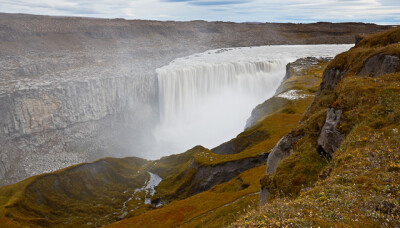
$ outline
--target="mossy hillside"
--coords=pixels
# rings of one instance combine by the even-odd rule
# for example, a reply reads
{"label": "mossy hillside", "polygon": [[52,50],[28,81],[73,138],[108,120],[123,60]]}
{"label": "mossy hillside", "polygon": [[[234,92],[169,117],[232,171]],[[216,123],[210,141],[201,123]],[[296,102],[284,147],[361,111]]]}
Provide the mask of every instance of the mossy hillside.
{"label": "mossy hillside", "polygon": [[[363,43],[370,44],[367,38],[356,47],[344,53],[340,54],[328,65],[327,70],[335,68],[340,69],[344,72],[344,77],[347,83],[340,83],[333,89],[330,88],[322,90],[320,94],[314,100],[313,104],[307,112],[302,120],[302,124],[293,130],[293,134],[302,137],[294,146],[292,155],[281,162],[274,174],[270,174],[262,178],[262,184],[268,188],[272,193],[270,197],[273,198],[279,195],[295,197],[300,193],[301,189],[312,186],[318,178],[318,176],[328,161],[315,153],[317,146],[317,138],[323,126],[328,108],[332,107],[343,111],[338,127],[338,129],[342,134],[347,135],[353,127],[362,122],[366,122],[370,125],[376,128],[382,127],[386,123],[394,123],[400,119],[398,105],[397,103],[399,91],[396,74],[383,76],[378,78],[374,77],[356,76],[362,68],[364,63],[367,59],[383,50],[387,50],[388,46],[378,46],[379,49],[362,46]],[[389,47],[392,53],[400,52],[400,47],[395,42],[389,43]],[[377,35],[379,38],[383,34],[398,34],[398,28]],[[371,37],[368,39],[375,39],[375,37]],[[346,65],[336,65],[342,63]]]}
{"label": "mossy hillside", "polygon": [[328,163],[328,160],[317,153],[317,141],[318,135],[323,126],[327,110],[323,110],[312,115],[299,126],[296,126],[291,133],[296,137],[301,137],[293,146],[290,156],[280,162],[275,172],[275,173],[265,175],[261,180],[261,184],[269,190],[270,194],[269,198],[282,197],[296,197],[302,189],[306,189],[312,186],[317,180],[319,174]]}
{"label": "mossy hillside", "polygon": [[1,222],[6,224],[10,222],[19,225],[32,227],[53,226],[81,226],[84,224],[87,226],[96,226],[106,224],[117,220],[124,201],[128,199],[131,191],[142,186],[147,178],[147,173],[143,169],[146,165],[147,161],[139,158],[129,158],[123,159],[105,158],[92,163],[87,163],[74,166],[51,173],[32,177],[25,180],[14,185],[4,187],[0,189],[0,210]]}
{"label": "mossy hillside", "polygon": [[165,203],[173,199],[182,199],[187,197],[190,189],[190,185],[196,172],[198,168],[196,158],[197,154],[200,154],[206,152],[207,154],[209,150],[201,146],[197,146],[181,154],[173,155],[161,158],[161,159],[155,162],[150,171],[160,175],[163,179],[156,188],[156,193],[153,198],[153,200],[161,200]]}
{"label": "mossy hillside", "polygon": [[[253,211],[236,223],[235,226],[248,226],[253,223],[259,226],[367,226],[371,227],[386,224],[385,226],[398,226],[399,216],[398,204],[399,200],[398,190],[400,185],[398,169],[399,157],[399,137],[398,132],[400,116],[399,110],[400,104],[400,73],[389,74],[378,77],[357,76],[365,60],[369,58],[378,46],[379,50],[392,50],[391,53],[397,53],[400,48],[392,44],[400,41],[382,42],[390,47],[377,44],[371,48],[362,45],[373,43],[381,38],[382,34],[397,34],[400,29],[395,29],[377,35],[378,39],[373,36],[363,41],[356,47],[345,53],[338,55],[328,68],[337,67],[345,72],[343,77],[333,89],[323,90],[305,116],[303,124],[294,130],[295,134],[302,135],[302,139],[298,141],[291,156],[281,162],[275,174],[269,175],[262,179],[263,185],[272,190],[270,201],[261,212]],[[343,111],[339,124],[338,130],[346,136],[345,141],[335,154],[332,161],[326,161],[318,155],[316,148],[316,139],[325,119],[326,113],[329,106]],[[307,167],[307,163],[313,167],[299,169],[298,167]],[[337,65],[342,62],[346,65]],[[313,173],[309,171],[315,169]],[[288,198],[278,198],[283,196]]]}
{"label": "mossy hillside", "polygon": [[264,172],[266,166],[260,166],[246,171],[230,181],[217,185],[207,191],[182,200],[174,201],[164,207],[150,211],[138,216],[122,220],[106,227],[175,227],[181,225],[184,227],[197,227],[211,224],[216,227],[220,227],[227,224],[236,218],[235,214],[250,205],[255,205],[254,193],[258,193],[260,186],[258,176]]}
{"label": "mossy hillside", "polygon": [[351,131],[342,145],[335,153],[333,159],[322,174],[329,174],[328,179],[323,175],[311,190],[301,192],[300,196],[294,200],[290,198],[275,198],[259,210],[253,210],[235,222],[232,227],[251,227],[255,226],[278,227],[286,226],[293,227],[309,227],[313,226],[328,227],[398,227],[400,223],[400,141],[399,124],[389,124],[379,130],[363,123],[358,125]]}
{"label": "mossy hillside", "polygon": [[[263,160],[257,162],[257,158],[260,156],[259,153],[252,157],[253,154],[242,154],[242,156],[232,156],[215,154],[209,150],[201,146],[197,146],[182,154],[165,157],[155,162],[150,171],[156,173],[160,173],[164,178],[156,188],[156,193],[152,198],[153,202],[160,202],[165,204],[173,200],[179,200],[189,197],[202,191],[206,191],[214,185],[230,179],[229,175],[233,178],[232,174],[239,173],[237,170],[244,170],[252,168],[261,164]],[[212,176],[219,173],[224,176]],[[208,173],[204,177],[202,173]]]}
{"label": "mossy hillside", "polygon": [[335,68],[339,69],[349,75],[351,74],[353,75],[359,73],[365,61],[371,57],[380,54],[384,54],[391,55],[400,56],[400,28],[395,28],[376,34],[367,36],[348,52],[345,52],[339,55],[329,64],[329,68]]}

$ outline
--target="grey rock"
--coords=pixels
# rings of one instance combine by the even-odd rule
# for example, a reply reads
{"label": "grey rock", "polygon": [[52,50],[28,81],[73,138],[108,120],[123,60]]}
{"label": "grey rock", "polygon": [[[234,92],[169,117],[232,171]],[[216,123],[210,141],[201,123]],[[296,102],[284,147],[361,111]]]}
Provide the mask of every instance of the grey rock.
{"label": "grey rock", "polygon": [[264,205],[267,201],[267,199],[270,193],[269,193],[268,189],[263,186],[262,185],[259,195],[259,200],[258,205],[260,206]]}
{"label": "grey rock", "polygon": [[[294,137],[291,132],[280,139],[273,149],[271,151],[268,157],[267,162],[267,166],[265,174],[270,174],[275,172],[280,162],[291,154],[291,150],[293,145],[300,137]],[[268,188],[262,187],[260,192],[259,201],[259,205],[263,205],[266,201],[269,194]]]}
{"label": "grey rock", "polygon": [[317,92],[316,97],[321,94],[323,90],[330,89],[334,89],[334,88],[339,81],[344,77],[345,73],[345,71],[340,70],[342,69],[332,68],[327,68],[324,72],[322,77],[322,81]]}
{"label": "grey rock", "polygon": [[361,70],[358,74],[359,75],[366,75],[375,77],[380,76],[387,74],[394,73],[400,70],[400,59],[398,56],[392,55],[379,54],[371,57],[364,61],[363,66]]}
{"label": "grey rock", "polygon": [[268,156],[269,155],[265,153],[260,154],[260,155],[235,161],[228,162],[214,166],[205,166],[199,167],[197,172],[193,180],[195,184],[191,186],[190,192],[191,196],[200,192],[205,191],[216,185],[230,180],[238,175],[243,172],[249,169],[263,164]]}
{"label": "grey rock", "polygon": [[[283,81],[284,81],[290,78],[297,73],[297,74],[301,72],[301,71],[310,67],[313,65],[319,64],[317,63],[320,61],[329,61],[329,59],[327,58],[322,58],[310,57],[306,57],[308,58],[303,58],[297,59],[297,60],[286,65],[286,71],[284,79],[283,77]],[[276,94],[278,94],[282,91],[277,91]]]}
{"label": "grey rock", "polygon": [[267,163],[266,174],[273,173],[275,172],[277,167],[281,161],[290,155],[293,144],[299,139],[299,137],[295,137],[290,133],[280,139],[273,149],[272,148],[271,152],[268,157]]}
{"label": "grey rock", "polygon": [[90,161],[106,156],[124,157],[132,155],[141,156],[145,149],[139,137],[151,135],[151,128],[158,122],[157,107],[154,103],[157,95],[155,77],[151,75],[134,76],[120,75],[107,77],[75,79],[71,77],[55,79],[47,83],[39,81],[32,81],[29,87],[15,88],[7,94],[0,96],[0,136],[1,140],[0,167],[0,185],[10,184],[29,176],[49,172],[78,163]]}
{"label": "grey rock", "polygon": [[318,145],[317,149],[320,154],[324,156],[332,157],[334,153],[339,147],[344,139],[344,137],[341,133],[337,131],[336,127],[340,120],[340,118],[342,111],[340,110],[336,110],[332,108],[330,108],[327,113],[326,121],[325,122],[317,141]]}

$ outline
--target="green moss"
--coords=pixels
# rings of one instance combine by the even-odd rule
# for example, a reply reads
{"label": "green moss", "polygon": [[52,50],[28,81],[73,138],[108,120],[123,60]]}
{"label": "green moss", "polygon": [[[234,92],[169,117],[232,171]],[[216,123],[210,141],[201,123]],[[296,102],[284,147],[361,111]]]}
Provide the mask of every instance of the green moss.
{"label": "green moss", "polygon": [[400,46],[399,42],[400,38],[400,28],[394,28],[392,29],[373,36],[368,36],[364,39],[356,46],[348,51],[336,56],[334,60],[329,64],[328,68],[336,68],[346,72],[347,75],[355,74],[359,73],[365,61],[369,58],[378,54],[384,54],[400,56]]}
{"label": "green moss", "polygon": [[327,160],[320,156],[315,150],[316,146],[308,135],[299,140],[292,155],[282,161],[277,168],[276,172],[274,174],[270,174],[262,179],[262,183],[271,193],[270,197],[287,196],[296,197],[300,193],[301,189],[312,186],[318,179],[318,175],[327,164]]}
{"label": "green moss", "polygon": [[106,224],[112,221],[116,221],[124,201],[128,199],[131,193],[126,190],[133,190],[142,186],[147,178],[147,174],[141,169],[146,167],[147,161],[139,158],[127,158],[123,159],[105,158],[92,163],[87,163],[74,166],[52,173],[32,177],[15,185],[7,186],[0,189],[0,194],[2,197],[0,209],[1,217],[5,216],[12,221],[19,225],[34,227],[37,226],[79,226],[83,224],[91,223],[93,226],[102,224]]}
{"label": "green moss", "polygon": [[[249,206],[255,206],[256,202],[256,195],[253,194],[258,192],[260,187],[258,178],[265,170],[265,166],[261,166],[246,171],[230,181],[217,185],[208,191],[204,192],[182,200],[174,201],[167,205],[161,208],[147,212],[138,216],[123,220],[119,222],[112,224],[106,227],[117,227],[119,228],[135,226],[140,227],[174,227],[178,226],[189,227],[200,227],[205,225],[208,227],[219,227],[228,224],[236,219],[235,214]],[[247,186],[246,188],[238,188],[238,182]],[[234,216],[226,216],[230,214]]]}
{"label": "green moss", "polygon": [[[398,28],[365,39],[356,47],[347,52],[337,56],[328,67],[341,69],[347,72],[344,77],[333,90],[324,90],[304,117],[303,123],[293,131],[302,137],[295,146],[292,155],[281,162],[275,174],[271,174],[262,178],[261,183],[271,190],[272,195],[269,203],[259,211],[255,210],[251,211],[245,216],[238,219],[234,226],[245,226],[246,222],[258,226],[291,226],[308,227],[312,226],[369,227],[385,226],[396,227],[400,225],[400,208],[398,204],[400,197],[400,180],[397,167],[400,167],[400,142],[399,138],[400,102],[399,92],[400,86],[400,72],[372,78],[355,76],[366,59],[371,56],[381,52],[399,54],[400,29]],[[330,106],[343,111],[338,128],[345,136],[345,140],[335,154],[330,162],[317,157],[315,146],[317,137],[324,121],[326,111]]]}
{"label": "green moss", "polygon": [[383,47],[388,46],[392,44],[398,44],[400,39],[400,29],[398,28],[392,28],[392,29],[376,34],[370,35],[365,37],[362,41],[358,43],[356,47],[374,48],[379,47]]}

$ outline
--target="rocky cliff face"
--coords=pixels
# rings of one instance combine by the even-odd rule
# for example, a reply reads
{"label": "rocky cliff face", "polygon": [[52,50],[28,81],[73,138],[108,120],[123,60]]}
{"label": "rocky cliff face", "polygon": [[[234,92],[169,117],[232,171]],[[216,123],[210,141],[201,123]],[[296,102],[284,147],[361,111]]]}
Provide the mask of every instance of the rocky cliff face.
{"label": "rocky cliff face", "polygon": [[[111,20],[23,15],[0,14],[0,144],[1,148],[0,161],[0,185],[12,183],[31,175],[55,170],[75,163],[93,160],[105,156],[123,156],[130,155],[143,156],[146,152],[146,143],[151,143],[151,128],[158,120],[158,96],[154,70],[175,58],[211,48],[273,44],[335,43],[351,43],[355,33],[369,33],[387,27],[368,24],[332,24],[328,31],[325,24],[296,25],[290,24],[258,24],[210,23],[202,21],[183,22],[131,21],[117,19]],[[333,35],[331,29],[339,32]],[[305,32],[309,35],[299,38]]]}
{"label": "rocky cliff face", "polygon": [[[144,149],[143,145],[139,145],[141,134],[151,134],[142,129],[151,129],[157,120],[157,111],[154,104],[156,100],[155,78],[144,74],[142,80],[128,76],[120,76],[105,78],[93,78],[65,81],[61,80],[49,84],[35,85],[25,89],[19,89],[0,96],[0,105],[2,112],[0,119],[0,134],[2,141],[2,164],[0,170],[0,176],[8,178],[4,183],[12,182],[33,174],[38,174],[51,171],[84,161],[96,159],[101,156],[111,156],[111,150],[114,156],[129,156],[129,149]],[[121,139],[125,133],[129,134],[132,140],[136,140],[136,144],[130,144],[127,137],[125,143]],[[112,142],[119,145],[114,147]]]}

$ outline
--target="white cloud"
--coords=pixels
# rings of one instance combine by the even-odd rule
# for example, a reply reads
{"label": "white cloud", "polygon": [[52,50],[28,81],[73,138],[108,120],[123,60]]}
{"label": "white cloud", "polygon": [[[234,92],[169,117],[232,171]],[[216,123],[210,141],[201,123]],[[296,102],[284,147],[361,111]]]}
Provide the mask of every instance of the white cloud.
{"label": "white cloud", "polygon": [[12,13],[22,13],[52,15],[63,15],[114,18],[141,19],[166,20],[195,20],[199,19],[213,21],[217,20],[243,22],[243,21],[276,22],[303,22],[326,21],[358,21],[390,24],[400,24],[400,1],[396,0],[288,0],[283,2],[282,0],[95,0],[0,0],[0,11]]}

